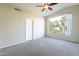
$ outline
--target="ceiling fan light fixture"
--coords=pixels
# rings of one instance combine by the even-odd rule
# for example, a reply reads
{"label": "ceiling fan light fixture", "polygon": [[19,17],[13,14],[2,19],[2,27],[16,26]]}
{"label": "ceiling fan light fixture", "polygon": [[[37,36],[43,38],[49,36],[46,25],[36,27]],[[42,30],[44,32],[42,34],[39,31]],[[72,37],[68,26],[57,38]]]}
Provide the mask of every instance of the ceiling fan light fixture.
{"label": "ceiling fan light fixture", "polygon": [[37,7],[43,7],[42,12],[44,11],[51,10],[52,12],[52,9],[53,11],[52,6],[58,4],[56,3],[44,3],[44,5],[40,5]]}
{"label": "ceiling fan light fixture", "polygon": [[44,7],[45,9],[49,9],[47,8],[50,6],[46,5]]}

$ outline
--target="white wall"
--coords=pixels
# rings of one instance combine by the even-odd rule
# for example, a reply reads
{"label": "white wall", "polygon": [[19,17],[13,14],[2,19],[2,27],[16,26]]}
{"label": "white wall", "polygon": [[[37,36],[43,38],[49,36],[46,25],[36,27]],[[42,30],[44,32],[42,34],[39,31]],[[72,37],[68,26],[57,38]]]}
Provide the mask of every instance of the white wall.
{"label": "white wall", "polygon": [[15,6],[8,4],[0,4],[0,48],[1,48],[13,45],[24,42],[25,40],[26,42],[25,37],[25,18],[26,18],[23,12],[19,12],[13,9],[17,6]]}
{"label": "white wall", "polygon": [[[79,42],[79,25],[78,27],[79,23],[79,5],[77,5],[73,6],[67,7],[63,9],[58,11],[50,16],[49,16],[45,19],[49,19],[50,17],[54,17],[59,16],[65,14],[72,14],[72,29],[71,36],[69,37],[64,35],[62,36],[57,35],[59,36],[52,35],[51,33],[49,33],[47,25],[48,26],[49,25],[47,20],[46,23],[47,24],[46,27],[46,36],[51,37],[55,36],[57,38],[68,40],[72,41]],[[70,40],[70,38],[71,38],[71,39]]]}

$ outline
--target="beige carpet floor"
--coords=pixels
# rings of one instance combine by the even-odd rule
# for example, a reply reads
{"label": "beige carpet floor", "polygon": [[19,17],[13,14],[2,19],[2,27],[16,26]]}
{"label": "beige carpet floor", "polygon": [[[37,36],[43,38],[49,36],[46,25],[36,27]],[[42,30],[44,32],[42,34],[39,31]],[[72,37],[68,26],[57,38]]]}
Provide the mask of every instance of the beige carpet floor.
{"label": "beige carpet floor", "polygon": [[5,48],[1,49],[0,50],[0,55],[3,56],[79,56],[79,44],[78,43],[74,43],[62,40],[49,38],[43,38],[41,39],[33,40],[20,44]]}

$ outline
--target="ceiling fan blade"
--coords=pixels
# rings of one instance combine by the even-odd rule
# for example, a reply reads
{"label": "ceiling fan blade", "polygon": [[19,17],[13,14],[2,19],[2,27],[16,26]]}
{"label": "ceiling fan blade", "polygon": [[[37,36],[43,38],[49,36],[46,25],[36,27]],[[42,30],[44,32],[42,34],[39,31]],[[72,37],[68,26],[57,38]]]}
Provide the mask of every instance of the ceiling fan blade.
{"label": "ceiling fan blade", "polygon": [[44,7],[44,5],[38,5],[35,7]]}
{"label": "ceiling fan blade", "polygon": [[47,5],[47,3],[44,3],[44,5]]}
{"label": "ceiling fan blade", "polygon": [[52,10],[54,10],[50,7],[47,9]]}
{"label": "ceiling fan blade", "polygon": [[58,4],[59,3],[52,3],[48,5],[50,5],[50,6]]}
{"label": "ceiling fan blade", "polygon": [[42,10],[42,13],[45,9],[44,7]]}

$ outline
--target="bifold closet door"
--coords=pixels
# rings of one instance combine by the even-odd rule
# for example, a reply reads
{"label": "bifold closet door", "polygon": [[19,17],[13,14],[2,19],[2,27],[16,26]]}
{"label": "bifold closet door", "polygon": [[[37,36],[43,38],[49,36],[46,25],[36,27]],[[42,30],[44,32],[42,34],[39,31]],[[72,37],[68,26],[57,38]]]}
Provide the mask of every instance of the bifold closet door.
{"label": "bifold closet door", "polygon": [[32,40],[32,20],[28,19],[26,19],[26,41]]}
{"label": "bifold closet door", "polygon": [[39,17],[40,18],[38,18],[34,20],[33,21],[33,39],[39,39],[43,37],[44,37],[44,28],[45,30],[44,23],[44,19],[43,19]]}
{"label": "bifold closet door", "polygon": [[44,20],[40,18],[36,18],[38,19],[27,19],[26,22],[26,41],[37,39],[44,37]]}

